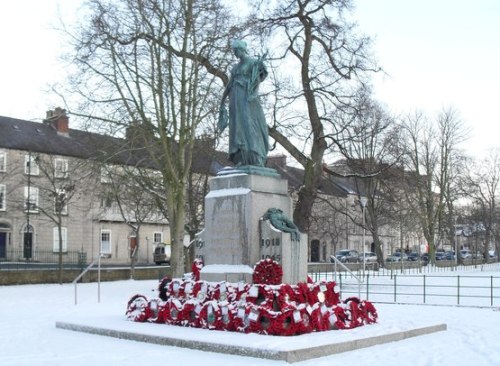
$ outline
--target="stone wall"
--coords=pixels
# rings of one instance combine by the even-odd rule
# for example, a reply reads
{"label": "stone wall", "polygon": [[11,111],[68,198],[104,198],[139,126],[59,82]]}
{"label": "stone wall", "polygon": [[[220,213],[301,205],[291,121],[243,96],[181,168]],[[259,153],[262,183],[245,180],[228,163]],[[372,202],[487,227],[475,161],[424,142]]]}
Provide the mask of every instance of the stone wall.
{"label": "stone wall", "polygon": [[[38,284],[59,283],[59,274],[57,270],[17,270],[15,271],[0,271],[0,285]],[[136,268],[134,279],[139,280],[155,279],[159,280],[167,275],[171,275],[171,271],[170,267],[146,267],[142,268]],[[101,270],[101,281],[108,281],[125,280],[130,279],[130,268],[107,268]],[[71,283],[81,272],[78,270],[65,270],[63,274],[63,283]],[[92,269],[83,276],[80,282],[96,282],[98,277],[98,273],[97,269]]]}

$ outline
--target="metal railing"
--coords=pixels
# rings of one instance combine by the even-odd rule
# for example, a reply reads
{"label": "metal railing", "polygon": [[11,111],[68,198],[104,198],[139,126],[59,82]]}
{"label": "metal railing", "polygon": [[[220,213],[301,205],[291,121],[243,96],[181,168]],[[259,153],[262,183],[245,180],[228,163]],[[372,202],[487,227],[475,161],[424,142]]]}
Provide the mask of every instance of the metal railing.
{"label": "metal railing", "polygon": [[[416,274],[403,273],[396,271],[369,271],[361,282],[361,298],[377,303],[425,304],[440,305],[471,306],[482,306],[489,307],[500,306],[500,263],[493,264],[484,264],[482,270],[491,273],[483,275],[475,273],[454,275],[451,270],[438,272],[427,272]],[[336,275],[332,272],[328,273],[310,273],[311,278],[316,281],[321,280],[332,280],[336,278],[340,288],[341,298],[359,295],[359,278],[354,278],[348,273],[341,273]],[[499,275],[490,275],[498,271]]]}
{"label": "metal railing", "polygon": [[97,300],[99,304],[100,302],[100,285],[101,269],[100,260],[101,256],[98,256],[98,258],[94,259],[95,260],[86,267],[72,282],[73,285],[74,283],[74,301],[76,306],[77,304],[77,286],[78,282],[91,268],[97,264],[98,266],[98,278],[97,282],[98,286],[98,291]]}
{"label": "metal railing", "polygon": [[[29,252],[22,249],[8,249],[0,260],[0,270],[40,269],[57,269],[59,265],[59,253],[51,250],[45,250],[35,249]],[[62,261],[64,268],[71,269],[83,269],[87,264],[87,253],[79,251],[67,251],[62,253]]]}

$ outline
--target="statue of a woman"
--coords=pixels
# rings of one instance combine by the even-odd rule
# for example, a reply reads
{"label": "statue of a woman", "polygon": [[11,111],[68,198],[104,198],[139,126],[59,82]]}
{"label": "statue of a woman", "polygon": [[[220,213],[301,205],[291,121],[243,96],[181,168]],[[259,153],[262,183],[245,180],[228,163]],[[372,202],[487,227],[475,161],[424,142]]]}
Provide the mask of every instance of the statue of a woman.
{"label": "statue of a woman", "polygon": [[[268,129],[263,110],[258,97],[258,86],[267,76],[267,71],[263,63],[263,58],[254,59],[248,56],[245,41],[237,40],[232,43],[232,48],[236,57],[241,61],[232,67],[230,79],[223,94],[220,109],[218,129],[222,132],[229,123],[229,160],[238,166],[250,165],[259,166],[265,165],[269,148],[268,137]],[[229,96],[229,117],[225,108],[225,103]]]}

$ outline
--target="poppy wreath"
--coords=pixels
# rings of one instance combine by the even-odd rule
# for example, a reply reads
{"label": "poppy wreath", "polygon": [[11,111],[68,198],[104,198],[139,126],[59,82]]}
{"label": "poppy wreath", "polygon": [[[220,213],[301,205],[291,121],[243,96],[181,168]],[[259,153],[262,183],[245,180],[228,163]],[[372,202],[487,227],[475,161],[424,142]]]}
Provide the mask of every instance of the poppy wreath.
{"label": "poppy wreath", "polygon": [[143,295],[134,295],[127,304],[126,316],[130,321],[163,323],[175,325],[230,331],[286,336],[335,329],[348,329],[376,322],[377,314],[375,307],[369,301],[361,301],[353,296],[340,303],[338,288],[335,282],[323,282],[312,284],[300,283],[296,285],[280,284],[281,285],[249,284],[242,283],[234,284],[225,282],[213,283],[205,281],[194,281],[190,278],[170,280],[167,276],[161,280],[159,287],[160,299],[149,300]]}
{"label": "poppy wreath", "polygon": [[231,320],[228,324],[226,329],[238,332],[246,332],[246,328],[247,326],[246,322],[247,316],[247,309],[249,308],[249,304],[243,302],[230,308],[231,316]]}
{"label": "poppy wreath", "polygon": [[325,287],[325,288],[323,292],[325,296],[325,304],[329,307],[335,306],[336,305],[340,303],[340,300],[339,289],[336,283],[337,282],[332,281],[320,284],[320,291],[323,286]]}
{"label": "poppy wreath", "polygon": [[304,304],[302,304],[297,308],[293,308],[291,307],[281,313],[282,314],[288,314],[285,318],[281,320],[282,327],[284,328],[284,332],[282,334],[276,333],[279,335],[287,335],[285,336],[304,334],[313,331],[311,319],[311,315],[309,313],[310,309]]}
{"label": "poppy wreath", "polygon": [[244,283],[240,283],[242,282],[238,283],[236,289],[235,287],[235,292],[234,301],[240,301],[245,300],[246,302],[246,299],[248,291],[252,285],[253,284]]}
{"label": "poppy wreath", "polygon": [[167,295],[168,289],[167,285],[171,282],[171,278],[167,276],[166,276],[161,279],[161,280],[158,287],[159,294],[159,298],[163,301],[167,301],[167,300],[169,296]]}
{"label": "poppy wreath", "polygon": [[350,328],[354,328],[363,325],[363,316],[362,312],[359,308],[359,306],[360,300],[356,297],[350,297],[344,301],[347,307],[346,308],[350,313]]}
{"label": "poppy wreath", "polygon": [[277,285],[282,284],[283,270],[280,264],[270,258],[267,258],[260,261],[255,265],[253,275],[253,282],[256,284],[260,284]]}
{"label": "poppy wreath", "polygon": [[204,264],[202,259],[198,258],[196,258],[193,262],[191,268],[192,272],[192,276],[195,281],[199,281],[200,280],[200,276],[201,268],[202,270]]}
{"label": "poppy wreath", "polygon": [[156,323],[164,323],[165,319],[164,318],[164,307],[162,302],[156,299],[152,299],[148,301],[148,309],[150,316],[148,320],[148,321]]}
{"label": "poppy wreath", "polygon": [[174,279],[167,284],[166,289],[167,289],[166,294],[167,297],[182,298],[185,296],[184,290],[184,286],[186,282],[183,281],[178,279]]}
{"label": "poppy wreath", "polygon": [[209,296],[210,300],[214,300],[223,302],[225,301],[229,302],[233,302],[236,296],[235,291],[231,284],[224,281],[223,282],[217,283],[209,292]]}
{"label": "poppy wreath", "polygon": [[296,308],[296,293],[292,287],[288,284],[281,284],[278,289],[276,299],[278,307],[279,308],[275,310],[283,311],[291,307]]}
{"label": "poppy wreath", "polygon": [[126,315],[128,320],[131,320],[137,322],[144,322],[151,318],[151,312],[149,307],[147,298],[145,296],[137,294],[135,295],[128,301]]}
{"label": "poppy wreath", "polygon": [[321,303],[317,303],[312,307],[311,318],[311,324],[313,329],[317,331],[324,331],[329,330],[329,320],[331,313],[328,309],[325,304]]}
{"label": "poppy wreath", "polygon": [[196,299],[198,302],[202,303],[209,300],[210,299],[211,287],[209,283],[205,281],[196,281],[193,287],[192,288],[191,297]]}
{"label": "poppy wreath", "polygon": [[164,322],[168,324],[175,325],[182,325],[183,321],[183,307],[179,300],[171,298],[164,303],[162,309]]}
{"label": "poppy wreath", "polygon": [[295,295],[295,300],[296,298],[297,303],[305,303],[311,305],[308,300],[309,286],[308,284],[302,282],[297,284],[297,285],[293,287]]}
{"label": "poppy wreath", "polygon": [[289,336],[298,334],[298,329],[299,329],[302,318],[298,316],[294,317],[294,313],[297,309],[289,309],[282,312],[276,313],[276,315],[269,330],[269,334],[283,336]]}
{"label": "poppy wreath", "polygon": [[248,333],[268,334],[272,334],[269,329],[270,328],[275,317],[275,313],[270,309],[266,307],[260,306],[252,306],[247,309],[246,314],[246,320],[245,322],[247,326],[245,330]]}
{"label": "poppy wreath", "polygon": [[273,309],[274,294],[274,290],[270,286],[264,285],[252,285],[247,291],[246,298],[245,296],[247,302],[253,304],[270,309]]}
{"label": "poppy wreath", "polygon": [[319,301],[322,303],[324,302],[324,295],[322,295],[323,297],[320,301],[319,293],[321,292],[320,287],[318,284],[312,284],[308,285],[307,297],[307,301],[311,306],[315,304]]}
{"label": "poppy wreath", "polygon": [[235,325],[234,318],[235,312],[233,311],[234,307],[226,302],[223,302],[218,304],[219,309],[214,326],[217,330],[235,331]]}
{"label": "poppy wreath", "polygon": [[378,316],[376,309],[371,302],[367,301],[361,301],[359,305],[360,309],[362,312],[364,316],[365,323],[368,324],[376,323]]}
{"label": "poppy wreath", "polygon": [[338,305],[333,308],[333,314],[335,315],[336,319],[334,323],[334,329],[349,329],[350,327],[350,321],[349,316],[342,305]]}
{"label": "poppy wreath", "polygon": [[199,328],[210,329],[216,329],[217,319],[220,319],[220,310],[218,306],[216,301],[208,301],[203,304],[196,320],[193,325],[194,326]]}

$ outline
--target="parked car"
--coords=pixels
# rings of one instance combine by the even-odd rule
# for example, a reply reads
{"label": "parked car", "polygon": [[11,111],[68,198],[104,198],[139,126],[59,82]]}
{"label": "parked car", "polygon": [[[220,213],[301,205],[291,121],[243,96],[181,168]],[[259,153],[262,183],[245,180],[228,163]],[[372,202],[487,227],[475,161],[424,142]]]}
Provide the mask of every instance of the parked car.
{"label": "parked car", "polygon": [[455,252],[453,251],[447,251],[443,254],[445,255],[445,259],[448,260],[455,260]]}
{"label": "parked car", "polygon": [[[359,253],[355,250],[345,249],[339,251],[335,254],[335,258],[341,262],[344,263],[357,263],[359,260]],[[334,258],[331,258],[331,262],[334,262]]]}
{"label": "parked car", "polygon": [[410,252],[408,255],[408,260],[411,261],[418,261],[419,257],[420,257],[418,253],[416,252]]}
{"label": "parked car", "polygon": [[436,252],[435,255],[435,260],[437,261],[446,260],[446,256],[444,252]]}
{"label": "parked car", "polygon": [[398,252],[396,252],[391,255],[392,256],[387,257],[386,261],[389,262],[398,262],[402,260],[404,261],[408,261],[408,255],[404,253]]}
{"label": "parked car", "polygon": [[484,258],[483,254],[480,252],[474,252],[476,253],[472,253],[472,258],[475,259],[479,260],[483,260]]}
{"label": "parked car", "polygon": [[362,262],[363,262],[363,256],[364,254],[365,262],[366,263],[376,263],[377,261],[377,257],[375,253],[373,252],[365,252],[360,254],[359,261]]}
{"label": "parked car", "polygon": [[155,264],[159,265],[163,263],[170,263],[171,252],[171,248],[170,244],[161,243],[157,243],[153,253],[153,260]]}
{"label": "parked car", "polygon": [[428,264],[429,260],[429,254],[427,253],[423,253],[425,254],[422,254],[420,258],[421,260],[425,265]]}
{"label": "parked car", "polygon": [[472,258],[472,253],[467,249],[462,249],[464,250],[460,250],[459,254],[461,259],[467,259]]}

